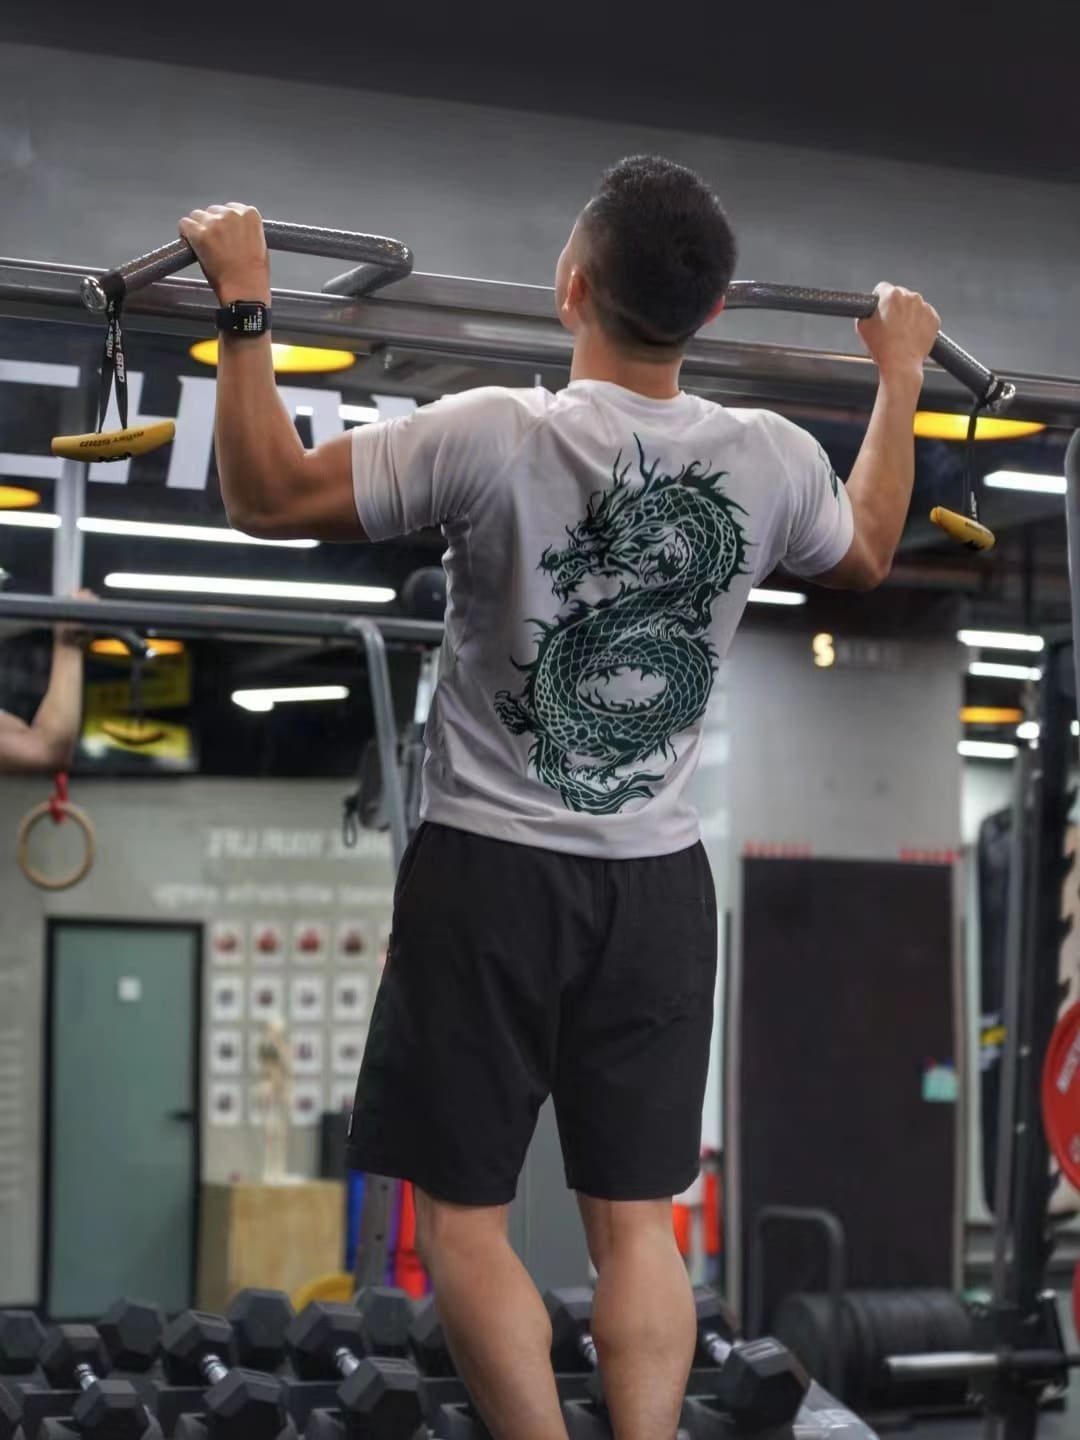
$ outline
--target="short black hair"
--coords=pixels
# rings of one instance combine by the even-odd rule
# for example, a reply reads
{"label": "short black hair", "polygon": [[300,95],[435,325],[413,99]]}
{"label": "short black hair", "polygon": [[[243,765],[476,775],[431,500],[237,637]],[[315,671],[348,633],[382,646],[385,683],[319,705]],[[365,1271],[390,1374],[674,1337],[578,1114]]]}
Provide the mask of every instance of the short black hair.
{"label": "short black hair", "polygon": [[736,262],[736,240],[724,210],[706,183],[690,169],[658,156],[627,157],[606,172],[581,218],[589,253],[588,273],[600,321],[616,342],[650,352],[678,351],[705,322],[730,282]]}

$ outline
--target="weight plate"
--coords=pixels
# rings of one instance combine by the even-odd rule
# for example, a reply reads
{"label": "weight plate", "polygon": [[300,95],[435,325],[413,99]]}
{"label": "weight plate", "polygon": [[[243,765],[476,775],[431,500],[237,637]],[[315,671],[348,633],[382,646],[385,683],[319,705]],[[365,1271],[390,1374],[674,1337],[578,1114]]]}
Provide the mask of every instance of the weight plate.
{"label": "weight plate", "polygon": [[1080,1001],[1065,1012],[1055,1027],[1047,1051],[1042,1076],[1042,1106],[1044,1126],[1048,1142],[1065,1177],[1074,1188],[1080,1189]]}

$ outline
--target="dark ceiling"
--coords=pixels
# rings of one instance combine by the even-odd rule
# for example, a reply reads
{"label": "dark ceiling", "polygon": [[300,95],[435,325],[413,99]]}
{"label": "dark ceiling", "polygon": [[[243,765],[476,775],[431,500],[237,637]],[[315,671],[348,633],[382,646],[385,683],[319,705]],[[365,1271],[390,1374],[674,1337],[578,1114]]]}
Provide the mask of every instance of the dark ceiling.
{"label": "dark ceiling", "polygon": [[[470,6],[416,2],[379,7],[314,0],[295,10],[194,2],[169,9],[115,0],[104,11],[77,0],[7,0],[1,38],[99,53],[131,55],[222,70],[561,113],[1068,180],[1080,178],[1080,130],[1076,108],[1076,61],[1080,16],[1078,0],[1030,0],[1021,8],[990,0],[909,0],[901,7],[856,0],[734,6],[696,1],[666,10],[582,1],[572,7]],[[101,119],[110,142],[122,145],[122,94],[115,120]]]}

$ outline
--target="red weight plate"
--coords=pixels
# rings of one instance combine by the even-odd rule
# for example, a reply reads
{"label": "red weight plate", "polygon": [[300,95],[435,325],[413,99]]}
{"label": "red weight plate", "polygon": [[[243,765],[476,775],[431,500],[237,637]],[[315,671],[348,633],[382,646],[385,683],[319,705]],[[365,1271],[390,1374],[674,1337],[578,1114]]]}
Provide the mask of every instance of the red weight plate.
{"label": "red weight plate", "polygon": [[1080,1003],[1076,1003],[1061,1017],[1052,1035],[1045,1059],[1042,1082],[1042,1111],[1047,1140],[1065,1177],[1075,1188],[1080,1189]]}

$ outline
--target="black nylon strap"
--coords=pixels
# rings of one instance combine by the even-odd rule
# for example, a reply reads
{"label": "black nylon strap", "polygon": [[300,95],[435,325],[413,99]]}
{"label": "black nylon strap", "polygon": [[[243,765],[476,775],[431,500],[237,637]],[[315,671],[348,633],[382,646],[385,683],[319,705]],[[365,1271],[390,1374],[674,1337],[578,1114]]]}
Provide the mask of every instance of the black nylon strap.
{"label": "black nylon strap", "polygon": [[117,405],[121,429],[126,429],[128,424],[128,394],[121,319],[121,300],[112,300],[106,310],[107,324],[99,387],[98,415],[98,428],[99,434],[103,428],[114,381],[116,390]]}

